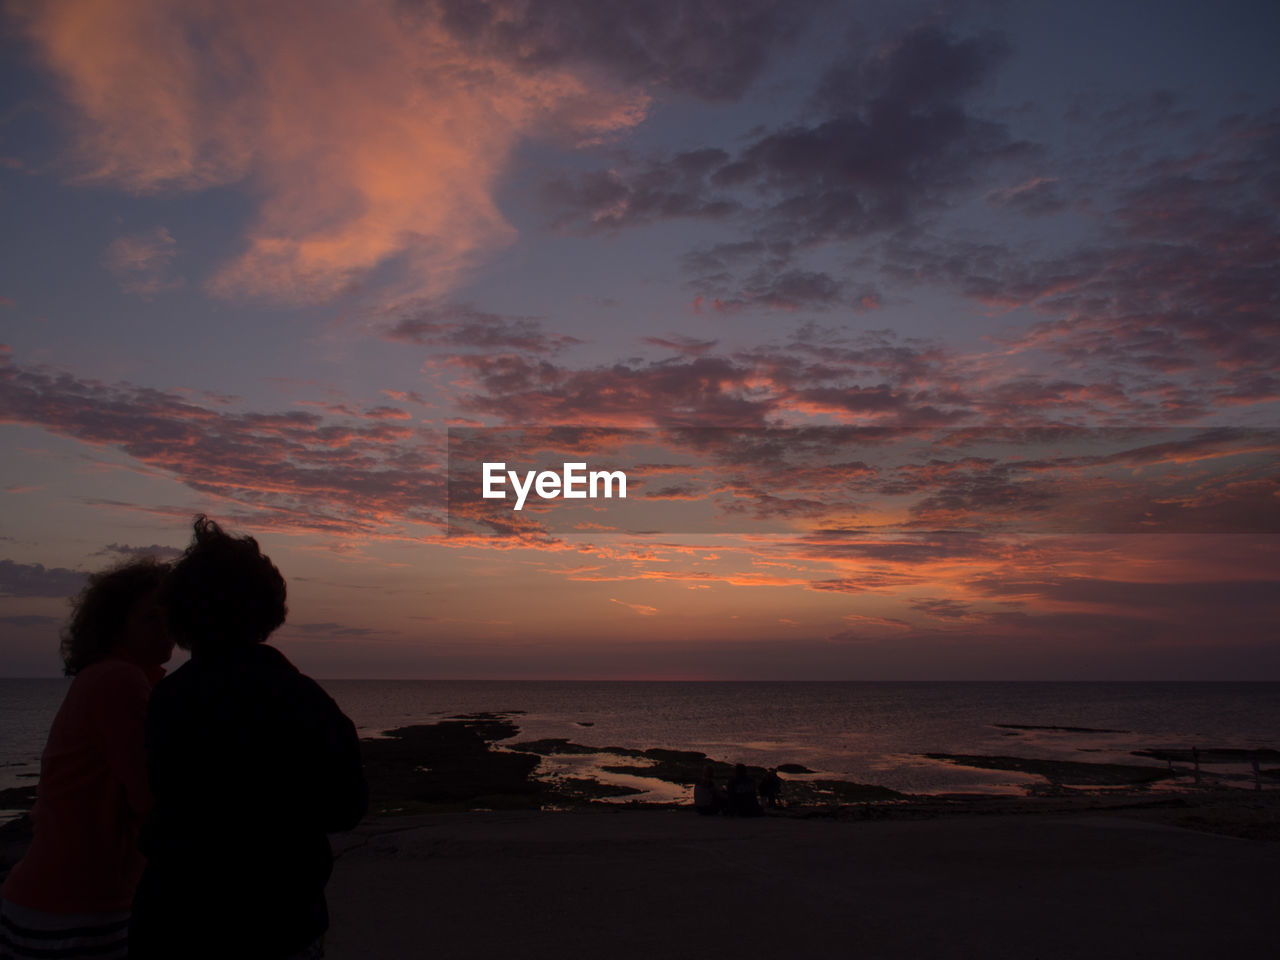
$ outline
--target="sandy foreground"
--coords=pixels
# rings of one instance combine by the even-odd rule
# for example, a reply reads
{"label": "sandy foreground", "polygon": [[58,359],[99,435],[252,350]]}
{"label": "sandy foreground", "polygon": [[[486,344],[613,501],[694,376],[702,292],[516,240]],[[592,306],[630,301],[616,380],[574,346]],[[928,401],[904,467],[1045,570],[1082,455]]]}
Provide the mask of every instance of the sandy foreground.
{"label": "sandy foreground", "polygon": [[457,813],[371,819],[351,833],[334,838],[337,858],[328,893],[332,918],[326,954],[332,960],[437,956],[456,958],[689,957],[721,955],[886,958],[1268,957],[1277,955],[1280,926],[1280,845],[1110,815],[1012,814],[879,822],[769,817],[758,819],[700,818],[688,810],[603,810],[594,808],[558,813],[527,811]]}

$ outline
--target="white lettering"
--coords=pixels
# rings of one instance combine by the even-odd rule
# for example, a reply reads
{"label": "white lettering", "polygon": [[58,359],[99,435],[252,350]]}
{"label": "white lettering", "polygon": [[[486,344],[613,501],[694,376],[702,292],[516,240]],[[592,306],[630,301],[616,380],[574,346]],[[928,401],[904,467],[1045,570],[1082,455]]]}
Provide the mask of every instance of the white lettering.
{"label": "white lettering", "polygon": [[561,476],[551,471],[544,471],[538,474],[536,482],[536,491],[541,499],[554,499],[559,495],[561,484]]}
{"label": "white lettering", "polygon": [[522,510],[530,493],[535,491],[539,498],[546,500],[560,498],[573,499],[627,497],[625,473],[620,470],[587,472],[586,462],[565,462],[560,473],[549,470],[539,472],[532,470],[521,473],[515,470],[506,470],[506,462],[483,462],[482,497],[488,499],[506,499],[505,484],[509,481],[515,493],[514,511]]}
{"label": "white lettering", "polygon": [[564,466],[564,485],[563,496],[567,499],[582,499],[587,497],[585,469],[586,471],[586,462],[566,462]]}
{"label": "white lettering", "polygon": [[619,488],[618,497],[626,499],[626,474],[622,471],[593,471],[590,475],[590,495],[593,499],[598,497],[597,490],[597,481],[604,481],[604,498],[612,498],[613,481],[617,481]]}
{"label": "white lettering", "polygon": [[523,506],[530,489],[533,485],[535,472],[531,470],[527,472],[524,485],[521,485],[516,471],[507,471],[510,477],[517,494],[517,499],[513,510],[520,511]]}
{"label": "white lettering", "polygon": [[505,499],[505,491],[497,490],[495,485],[499,486],[505,483],[505,478],[502,474],[505,469],[505,462],[484,462],[483,467],[483,498]]}

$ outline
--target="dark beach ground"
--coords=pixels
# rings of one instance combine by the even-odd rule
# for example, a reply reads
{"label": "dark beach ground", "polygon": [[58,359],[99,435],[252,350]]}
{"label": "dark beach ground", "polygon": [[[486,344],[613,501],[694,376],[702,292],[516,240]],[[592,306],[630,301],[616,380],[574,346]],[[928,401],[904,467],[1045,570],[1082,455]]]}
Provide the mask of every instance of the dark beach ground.
{"label": "dark beach ground", "polygon": [[[1262,791],[1239,775],[1215,775],[1214,764],[1248,762],[1243,754],[1201,751],[1201,783],[1195,783],[1190,756],[1145,753],[1132,764],[1096,764],[1011,757],[932,755],[942,761],[1027,774],[1027,796],[906,796],[883,787],[786,772],[785,806],[760,818],[699,817],[684,803],[637,802],[635,788],[574,774],[538,776],[544,759],[589,758],[599,772],[688,786],[709,762],[702,754],[661,749],[636,750],[558,740],[520,741],[514,713],[458,716],[436,724],[403,728],[363,743],[371,796],[370,816],[356,831],[336,838],[328,957],[416,957],[428,952],[457,957],[691,956],[736,949],[802,956],[1031,958],[1277,955],[1280,908],[1280,757],[1262,754]],[[0,874],[22,853],[28,826],[20,819],[0,828]],[[732,768],[714,763],[722,781]]]}

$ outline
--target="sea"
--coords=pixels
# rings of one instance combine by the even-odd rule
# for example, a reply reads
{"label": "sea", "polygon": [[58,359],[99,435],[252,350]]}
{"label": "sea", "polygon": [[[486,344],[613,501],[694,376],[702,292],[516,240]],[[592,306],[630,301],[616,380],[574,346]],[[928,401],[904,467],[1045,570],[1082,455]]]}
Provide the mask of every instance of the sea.
{"label": "sea", "polygon": [[[1166,766],[1163,761],[1132,755],[1139,750],[1178,748],[1280,749],[1280,682],[663,682],[356,680],[320,680],[365,737],[377,737],[394,728],[476,713],[506,713],[520,730],[508,743],[558,737],[586,746],[694,750],[719,760],[765,766],[800,763],[818,777],[885,786],[905,793],[938,795],[960,793],[1024,795],[1039,778],[1033,774],[966,767],[924,756],[939,753]],[[34,783],[47,731],[70,681],[0,679],[0,789]],[[688,790],[648,778],[606,774],[598,769],[609,757],[544,757],[542,775],[593,775],[643,790],[631,800],[656,801],[682,798]],[[1225,787],[1253,788],[1248,768],[1206,767]]]}

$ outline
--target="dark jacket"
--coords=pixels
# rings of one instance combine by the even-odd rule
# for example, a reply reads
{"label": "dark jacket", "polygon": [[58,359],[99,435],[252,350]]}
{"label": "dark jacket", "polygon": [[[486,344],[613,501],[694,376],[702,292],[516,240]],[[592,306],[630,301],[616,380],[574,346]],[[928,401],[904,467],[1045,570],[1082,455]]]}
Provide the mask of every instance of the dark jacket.
{"label": "dark jacket", "polygon": [[354,726],[326,693],[271,646],[258,645],[201,653],[155,686],[146,716],[146,744],[154,808],[142,832],[141,845],[148,862],[134,902],[130,957],[282,957],[305,948],[328,928],[324,889],[331,870],[331,852],[326,833],[354,828],[366,811],[367,793]]}

